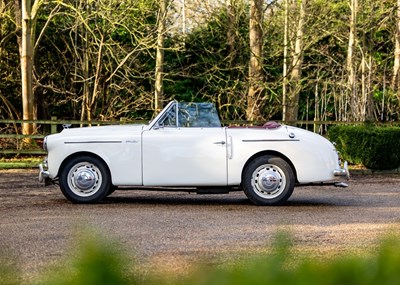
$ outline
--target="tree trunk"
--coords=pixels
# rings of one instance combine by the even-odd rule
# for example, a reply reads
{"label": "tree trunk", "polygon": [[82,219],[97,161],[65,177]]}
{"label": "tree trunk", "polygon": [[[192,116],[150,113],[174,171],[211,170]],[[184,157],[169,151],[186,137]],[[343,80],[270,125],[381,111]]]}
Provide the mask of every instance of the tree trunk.
{"label": "tree trunk", "polygon": [[165,28],[167,5],[167,0],[160,0],[160,6],[158,18],[157,44],[156,57],[155,80],[155,110],[157,113],[163,108],[164,94],[163,82],[164,72],[164,48],[165,32]]}
{"label": "tree trunk", "polygon": [[227,3],[227,43],[229,51],[229,60],[233,60],[235,56],[235,44],[236,40],[235,33],[235,5],[234,5],[235,0],[228,0]]}
{"label": "tree trunk", "polygon": [[359,105],[359,112],[360,114],[359,119],[363,121],[373,121],[374,117],[373,93],[371,89],[371,76],[373,65],[372,57],[371,52],[369,48],[369,43],[367,39],[367,36],[365,32],[363,32],[362,38],[362,42],[363,48],[362,46],[361,63],[361,97],[362,99]]}
{"label": "tree trunk", "polygon": [[[89,46],[88,42],[89,40],[87,27],[82,23],[82,32],[84,35],[84,41],[82,44],[82,67],[83,83],[83,87],[81,117],[82,122],[85,118],[89,121],[91,121],[91,110],[89,102],[90,102],[89,74]],[[89,5],[87,4],[87,0],[85,0],[85,4],[84,6],[86,10],[86,16],[89,17]]]}
{"label": "tree trunk", "polygon": [[186,12],[186,0],[182,0],[182,34],[185,35],[186,35],[187,30],[186,25],[186,17],[187,19]]}
{"label": "tree trunk", "polygon": [[286,122],[287,102],[287,92],[288,70],[288,29],[289,31],[288,23],[288,19],[289,5],[288,0],[285,0],[284,15],[284,38],[283,65],[283,72],[282,93],[282,107],[283,105],[282,114],[282,120]]}
{"label": "tree trunk", "polygon": [[[358,4],[357,0],[350,0],[351,15],[350,18],[350,26],[348,46],[347,59],[346,67],[347,73],[347,86],[350,99],[350,104],[351,120],[357,120],[358,116],[357,106],[358,106],[357,94],[356,85],[356,79],[354,63],[354,55],[356,36],[356,30],[357,8]],[[344,119],[349,119],[348,117]]]}
{"label": "tree trunk", "polygon": [[284,106],[285,110],[284,112],[286,121],[297,121],[298,117],[298,110],[299,98],[302,87],[301,79],[302,63],[303,62],[304,38],[305,11],[307,3],[307,0],[302,0],[300,5],[299,18],[297,27],[294,51],[292,55],[291,69],[289,82],[288,87],[288,92],[286,100],[286,106]]}
{"label": "tree trunk", "polygon": [[[16,25],[21,28],[21,37],[17,39],[19,45],[21,69],[21,86],[23,114],[23,120],[32,120],[36,118],[35,113],[36,108],[35,105],[33,85],[33,75],[32,77],[33,67],[35,34],[36,20],[41,3],[39,0],[35,0],[33,4],[31,0],[21,0],[23,1],[14,0]],[[34,123],[22,123],[22,133],[28,135],[34,132]]]}
{"label": "tree trunk", "polygon": [[262,59],[263,35],[262,29],[263,11],[263,0],[251,0],[250,3],[250,47],[249,76],[249,87],[247,99],[246,119],[251,121],[260,119],[262,118],[260,104],[261,103],[264,91],[263,84]]}
{"label": "tree trunk", "polygon": [[[23,120],[33,120],[33,107],[34,99],[33,94],[32,71],[33,49],[31,36],[32,34],[32,21],[31,16],[32,8],[30,0],[23,0],[21,6],[22,17],[21,20],[21,30],[22,28],[21,41],[20,57],[21,65],[21,80],[22,94],[23,116]],[[27,135],[33,133],[33,123],[23,123],[22,126],[22,133]]]}
{"label": "tree trunk", "polygon": [[392,90],[397,94],[399,101],[400,99],[400,91],[399,87],[400,73],[400,0],[397,0],[397,13],[394,39],[395,45],[394,58],[393,75],[391,84]]}
{"label": "tree trunk", "polygon": [[372,56],[373,55],[369,54],[369,61],[368,65],[369,67],[367,79],[367,83],[368,90],[366,106],[366,116],[365,120],[368,121],[372,121],[375,119],[374,114],[374,101],[372,89],[372,74],[373,68],[372,70],[373,64]]}

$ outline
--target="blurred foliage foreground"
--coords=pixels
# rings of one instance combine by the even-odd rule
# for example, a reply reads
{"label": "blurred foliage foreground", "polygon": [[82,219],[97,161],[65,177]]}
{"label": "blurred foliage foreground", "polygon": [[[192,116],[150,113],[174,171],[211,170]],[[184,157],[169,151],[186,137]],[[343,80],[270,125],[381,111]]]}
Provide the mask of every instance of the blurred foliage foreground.
{"label": "blurred foliage foreground", "polygon": [[[123,254],[120,247],[114,243],[98,237],[82,238],[76,251],[68,259],[49,270],[33,284],[83,284],[87,285],[112,284],[247,284],[322,284],[326,285],[333,284],[364,284],[400,284],[400,237],[388,237],[384,239],[377,251],[360,256],[345,254],[324,260],[311,257],[299,258],[293,254],[290,236],[281,232],[275,239],[275,244],[269,254],[244,258],[237,261],[233,264],[221,266],[199,266],[184,277],[180,276],[179,278],[164,274],[144,275],[132,269],[134,267]],[[0,265],[0,284],[21,284],[21,279],[17,269],[3,261]]]}

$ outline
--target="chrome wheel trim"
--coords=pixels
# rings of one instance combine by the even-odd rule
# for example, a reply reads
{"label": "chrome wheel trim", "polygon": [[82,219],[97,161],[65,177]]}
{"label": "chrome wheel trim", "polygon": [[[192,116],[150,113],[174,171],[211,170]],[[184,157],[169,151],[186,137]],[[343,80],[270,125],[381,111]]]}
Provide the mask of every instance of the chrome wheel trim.
{"label": "chrome wheel trim", "polygon": [[260,197],[264,199],[273,199],[277,197],[282,194],[285,189],[287,181],[284,173],[282,169],[275,165],[271,164],[265,164],[260,166],[253,172],[251,182],[253,188],[255,193]]}
{"label": "chrome wheel trim", "polygon": [[82,197],[88,197],[93,195],[98,192],[101,187],[102,183],[102,176],[101,172],[97,166],[91,163],[87,162],[82,162],[74,165],[69,171],[67,177],[67,182],[69,187],[73,194]]}

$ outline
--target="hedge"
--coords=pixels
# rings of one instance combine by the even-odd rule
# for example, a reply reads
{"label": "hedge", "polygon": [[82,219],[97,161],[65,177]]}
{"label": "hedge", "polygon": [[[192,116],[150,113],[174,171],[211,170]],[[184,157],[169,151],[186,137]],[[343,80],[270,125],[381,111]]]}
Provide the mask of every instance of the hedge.
{"label": "hedge", "polygon": [[400,127],[380,127],[365,125],[363,126],[336,126],[329,129],[328,134],[329,139],[336,143],[336,148],[340,153],[342,158],[352,164],[362,164],[369,169],[380,170],[394,169],[400,167]]}

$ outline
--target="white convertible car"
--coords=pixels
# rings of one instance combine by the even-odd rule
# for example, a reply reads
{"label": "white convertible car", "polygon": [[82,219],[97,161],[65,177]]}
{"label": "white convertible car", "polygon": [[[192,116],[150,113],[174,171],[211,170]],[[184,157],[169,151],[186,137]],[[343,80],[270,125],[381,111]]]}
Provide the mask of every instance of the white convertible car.
{"label": "white convertible car", "polygon": [[271,122],[259,127],[222,127],[215,106],[210,103],[179,103],[174,101],[169,103],[154,120],[147,125],[131,125],[92,127],[65,129],[60,133],[47,136],[44,141],[44,148],[49,154],[41,165],[39,179],[47,184],[58,182],[62,192],[67,199],[75,203],[90,203],[99,201],[117,189],[137,189],[178,190],[202,193],[225,193],[236,190],[243,190],[249,199],[256,205],[276,205],[284,203],[291,195],[296,185],[333,185],[341,187],[348,186],[342,180],[348,177],[347,163],[341,163],[333,144],[319,135],[302,129]]}

